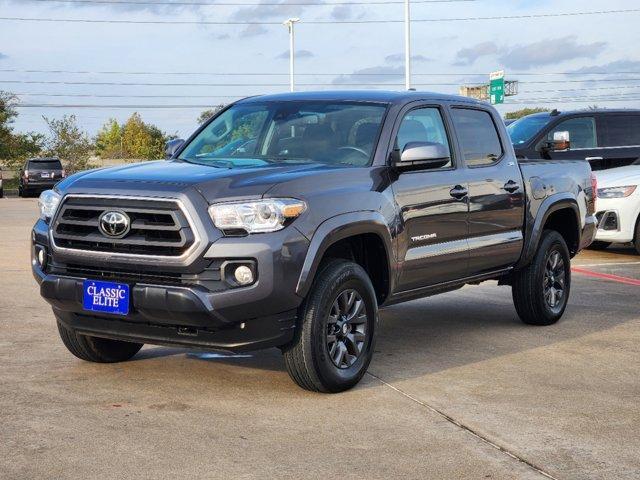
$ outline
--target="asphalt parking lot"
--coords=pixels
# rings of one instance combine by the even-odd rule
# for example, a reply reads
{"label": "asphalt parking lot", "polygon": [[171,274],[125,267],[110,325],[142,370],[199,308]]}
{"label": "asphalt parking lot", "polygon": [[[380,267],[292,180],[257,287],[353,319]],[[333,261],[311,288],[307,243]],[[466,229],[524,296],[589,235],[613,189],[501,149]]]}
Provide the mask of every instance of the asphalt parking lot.
{"label": "asphalt parking lot", "polygon": [[562,321],[551,327],[524,326],[515,315],[509,289],[490,283],[385,309],[381,315],[382,327],[370,372],[356,389],[340,395],[311,394],[298,388],[288,379],[279,350],[271,350],[235,357],[163,347],[147,346],[131,362],[113,365],[86,364],[69,354],[59,340],[51,310],[39,295],[29,267],[29,231],[36,217],[36,199],[0,199],[0,479],[80,478],[258,478],[583,479],[636,479],[640,477],[640,258],[631,248],[583,253],[575,261],[571,302]]}

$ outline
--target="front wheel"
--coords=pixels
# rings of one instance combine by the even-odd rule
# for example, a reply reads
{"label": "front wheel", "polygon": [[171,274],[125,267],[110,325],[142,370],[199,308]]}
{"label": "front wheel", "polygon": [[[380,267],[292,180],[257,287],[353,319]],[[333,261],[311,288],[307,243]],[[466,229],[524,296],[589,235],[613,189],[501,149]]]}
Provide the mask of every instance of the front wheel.
{"label": "front wheel", "polygon": [[58,321],[58,329],[61,339],[68,350],[77,357],[85,361],[101,363],[113,363],[125,361],[130,359],[142,348],[143,344],[122,341],[90,336],[78,333],[73,329],[67,327]]}
{"label": "front wheel", "polygon": [[532,262],[525,268],[514,274],[512,294],[517,313],[524,323],[535,325],[550,325],[555,323],[561,318],[567,305],[571,283],[570,258],[566,243],[562,236],[556,231],[546,230],[543,234],[540,244]]}
{"label": "front wheel", "polygon": [[355,263],[344,260],[331,260],[322,266],[300,311],[298,328],[294,340],[283,349],[285,363],[290,377],[302,388],[313,391],[331,393],[344,391],[356,385],[365,373],[372,357],[378,320],[377,302],[373,286],[365,270]]}
{"label": "front wheel", "polygon": [[593,241],[588,248],[588,249],[595,250],[604,250],[608,248],[611,244],[611,242],[597,241]]}

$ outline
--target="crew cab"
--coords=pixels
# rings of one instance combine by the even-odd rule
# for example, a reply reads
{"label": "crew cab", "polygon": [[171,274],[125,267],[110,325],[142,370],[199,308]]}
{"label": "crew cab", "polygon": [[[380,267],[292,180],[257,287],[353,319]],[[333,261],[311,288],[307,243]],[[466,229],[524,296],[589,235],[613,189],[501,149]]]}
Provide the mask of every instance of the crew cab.
{"label": "crew cab", "polygon": [[609,109],[591,109],[561,112],[556,110],[528,115],[508,125],[507,130],[510,135],[518,158],[563,160],[570,159],[583,159],[588,161],[594,171],[640,164],[640,110],[626,109],[619,110]]}
{"label": "crew cab", "polygon": [[348,91],[294,93],[253,97],[228,105],[184,142],[173,142],[170,159],[76,173],[40,196],[41,217],[33,229],[32,266],[42,296],[52,305],[62,340],[73,355],[91,362],[117,362],[131,359],[146,342],[234,352],[279,347],[291,378],[304,389],[337,393],[355,385],[366,371],[373,354],[380,307],[457,289],[490,279],[511,287],[517,313],[526,324],[549,325],[559,320],[567,305],[571,285],[570,258],[592,242],[596,227],[594,178],[586,161],[518,161],[501,118],[491,106],[468,98],[421,92]]}

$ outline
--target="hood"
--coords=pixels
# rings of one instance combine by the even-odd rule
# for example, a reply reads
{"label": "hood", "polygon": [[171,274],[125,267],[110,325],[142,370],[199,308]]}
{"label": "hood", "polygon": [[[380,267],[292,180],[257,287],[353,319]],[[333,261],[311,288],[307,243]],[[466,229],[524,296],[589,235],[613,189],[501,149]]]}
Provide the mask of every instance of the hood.
{"label": "hood", "polygon": [[627,166],[600,171],[596,171],[595,173],[598,183],[598,188],[634,185],[640,185],[640,165],[631,165]]}
{"label": "hood", "polygon": [[162,160],[132,164],[83,172],[69,177],[57,186],[60,190],[78,193],[124,192],[129,193],[133,190],[141,194],[145,192],[180,192],[190,189],[194,189],[204,196],[207,202],[261,197],[275,185],[285,183],[294,179],[313,177],[321,172],[343,172],[347,170],[355,170],[348,167],[335,167],[319,164],[287,164],[240,168],[219,168],[174,160],[166,161]]}

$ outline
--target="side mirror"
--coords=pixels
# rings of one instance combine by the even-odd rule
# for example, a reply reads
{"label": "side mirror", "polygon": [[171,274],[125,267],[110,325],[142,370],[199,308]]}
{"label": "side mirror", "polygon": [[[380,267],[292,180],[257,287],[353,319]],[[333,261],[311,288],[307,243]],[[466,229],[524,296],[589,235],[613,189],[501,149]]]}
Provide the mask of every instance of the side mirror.
{"label": "side mirror", "polygon": [[171,159],[179,149],[183,145],[185,141],[182,139],[175,139],[168,141],[165,145],[165,159]]}
{"label": "side mirror", "polygon": [[552,147],[554,151],[561,151],[570,149],[570,133],[567,131],[556,131],[553,135],[553,145]]}
{"label": "side mirror", "polygon": [[440,143],[434,142],[410,142],[405,145],[404,149],[394,163],[395,167],[402,170],[425,168],[440,168],[446,166],[451,160],[450,152],[446,146]]}

